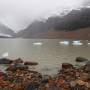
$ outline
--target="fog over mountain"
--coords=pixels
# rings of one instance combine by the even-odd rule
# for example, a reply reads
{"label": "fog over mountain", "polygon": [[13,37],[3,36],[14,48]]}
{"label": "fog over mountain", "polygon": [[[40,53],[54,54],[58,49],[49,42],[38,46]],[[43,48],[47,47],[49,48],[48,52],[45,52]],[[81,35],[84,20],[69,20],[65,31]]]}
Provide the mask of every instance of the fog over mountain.
{"label": "fog over mountain", "polygon": [[25,28],[31,23],[35,20],[41,20],[49,17],[50,16],[54,16],[60,14],[64,11],[64,12],[68,12],[72,10],[73,9],[79,8],[83,6],[87,6],[89,2],[88,0],[0,0],[0,22],[1,22],[7,26],[12,29],[16,32]]}
{"label": "fog over mountain", "polygon": [[90,8],[80,8],[82,9],[73,10],[66,15],[65,15],[61,17],[61,15],[59,16],[52,16],[47,19],[48,20],[42,21],[35,21],[31,24],[25,29],[17,33],[16,37],[31,38],[66,38],[77,39],[75,38],[80,39],[89,39],[90,41]]}

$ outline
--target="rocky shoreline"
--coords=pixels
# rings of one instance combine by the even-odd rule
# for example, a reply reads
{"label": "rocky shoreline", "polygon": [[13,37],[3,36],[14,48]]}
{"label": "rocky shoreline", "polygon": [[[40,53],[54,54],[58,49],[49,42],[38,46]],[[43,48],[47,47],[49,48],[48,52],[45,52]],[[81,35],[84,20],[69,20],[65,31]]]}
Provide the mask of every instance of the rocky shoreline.
{"label": "rocky shoreline", "polygon": [[69,63],[62,63],[62,69],[61,67],[59,71],[54,77],[47,75],[43,75],[40,73],[36,71],[31,70],[30,71],[29,66],[35,65],[39,65],[38,64],[37,62],[25,62],[21,59],[20,58],[15,60],[12,60],[5,58],[0,59],[0,64],[3,65],[1,64],[6,64],[6,66],[7,64],[6,69],[4,73],[1,69],[0,72],[0,90],[90,90],[90,61],[89,61],[86,59],[78,57],[77,59],[76,57],[76,61],[78,62],[87,61],[85,65],[79,67],[75,67],[75,66]]}

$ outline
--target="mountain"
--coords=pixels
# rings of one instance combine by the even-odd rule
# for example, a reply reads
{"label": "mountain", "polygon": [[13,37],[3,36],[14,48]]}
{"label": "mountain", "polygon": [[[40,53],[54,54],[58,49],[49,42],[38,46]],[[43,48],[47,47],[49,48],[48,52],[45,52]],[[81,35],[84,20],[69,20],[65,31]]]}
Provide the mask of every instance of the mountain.
{"label": "mountain", "polygon": [[68,31],[79,29],[82,28],[90,27],[90,8],[83,8],[79,10],[73,10],[61,19],[59,23],[58,21],[58,23],[55,27],[56,30],[62,30],[60,29]]}
{"label": "mountain", "polygon": [[46,23],[40,21],[36,21],[34,22],[27,28],[26,29],[19,32],[18,31],[17,37],[24,37],[33,38],[33,35],[37,33],[44,32],[48,31],[48,27],[47,27]]}
{"label": "mountain", "polygon": [[0,38],[7,38],[14,37],[15,34],[14,31],[9,28],[3,24],[0,23]]}
{"label": "mountain", "polygon": [[90,41],[90,36],[87,35],[90,34],[90,27],[89,29],[90,25],[90,8],[82,8],[79,10],[73,10],[66,15],[62,17],[58,16],[49,17],[46,21],[35,21],[26,28],[26,29],[19,32],[18,32],[16,36],[18,37],[27,38],[67,38],[67,39],[71,37],[72,40],[72,36],[75,40],[75,38],[78,39],[89,39]]}

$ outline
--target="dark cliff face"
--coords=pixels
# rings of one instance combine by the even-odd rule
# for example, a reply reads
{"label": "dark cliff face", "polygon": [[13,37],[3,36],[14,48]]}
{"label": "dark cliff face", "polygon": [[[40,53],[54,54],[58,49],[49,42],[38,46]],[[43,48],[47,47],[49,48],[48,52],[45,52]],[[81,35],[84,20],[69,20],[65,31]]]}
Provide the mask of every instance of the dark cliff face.
{"label": "dark cliff face", "polygon": [[71,31],[69,30],[74,30],[82,28],[90,27],[90,8],[83,8],[80,10],[74,10],[72,11],[67,15],[62,18],[61,22],[60,22],[56,25],[55,29],[59,30],[63,29],[61,30]]}
{"label": "dark cliff face", "polygon": [[[53,32],[54,39],[59,30],[59,33],[63,31],[63,32],[67,33],[65,32],[67,31],[71,32],[69,31],[79,30],[79,28],[82,34],[82,32],[81,28],[84,28],[90,27],[90,8],[83,8],[79,10],[73,10],[66,15],[62,17],[57,16],[49,17],[45,22],[41,21],[36,21],[29,25],[26,29],[19,32],[19,34],[18,32],[16,36],[18,37],[29,38],[40,38],[38,37],[42,38],[43,37],[44,39],[43,35],[40,34],[45,34],[43,33],[45,33],[47,37],[48,39],[49,37],[48,31],[49,33],[51,32],[52,34],[52,29],[54,30],[55,34]],[[42,36],[38,36],[40,35],[41,35]],[[86,29],[82,29],[84,30]],[[72,36],[74,36],[73,34]],[[60,37],[61,39],[61,36]],[[62,37],[63,39],[63,36]]]}

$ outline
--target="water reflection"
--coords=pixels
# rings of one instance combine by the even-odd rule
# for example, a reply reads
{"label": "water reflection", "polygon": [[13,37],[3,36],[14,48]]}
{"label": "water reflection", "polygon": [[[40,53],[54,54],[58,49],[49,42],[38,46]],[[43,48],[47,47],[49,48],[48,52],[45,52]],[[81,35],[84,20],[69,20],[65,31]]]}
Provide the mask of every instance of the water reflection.
{"label": "water reflection", "polygon": [[69,45],[69,41],[63,41],[59,42],[59,44],[68,45]]}

